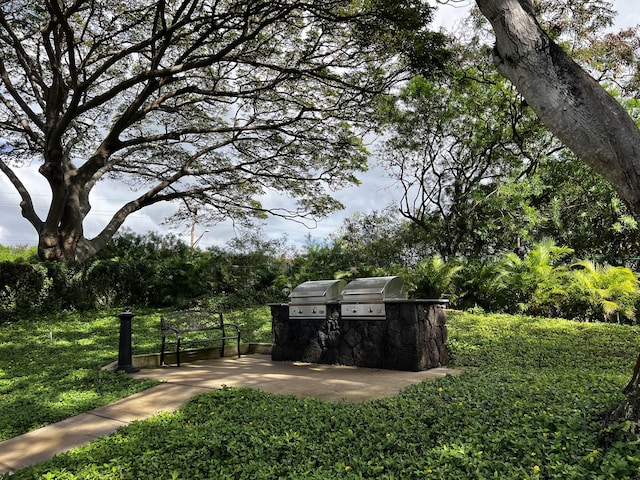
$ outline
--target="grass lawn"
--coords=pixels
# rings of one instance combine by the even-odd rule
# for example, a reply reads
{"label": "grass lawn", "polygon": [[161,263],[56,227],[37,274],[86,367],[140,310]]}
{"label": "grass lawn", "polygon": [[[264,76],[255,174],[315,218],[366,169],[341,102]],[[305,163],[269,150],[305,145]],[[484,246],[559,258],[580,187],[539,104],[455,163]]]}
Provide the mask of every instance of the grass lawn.
{"label": "grass lawn", "polygon": [[[471,367],[465,374],[412,386],[396,397],[357,404],[334,403],[276,395],[245,389],[224,389],[196,397],[177,412],[134,423],[105,438],[15,474],[12,478],[93,479],[184,478],[273,479],[277,478],[314,479],[352,478],[425,479],[640,479],[640,444],[615,440],[599,421],[601,415],[621,398],[621,390],[628,381],[640,346],[640,328],[510,316],[451,313],[449,318],[450,345],[453,363]],[[20,328],[29,339],[32,330],[45,337],[40,346],[15,337],[11,364],[5,358],[13,349],[1,351],[2,395],[17,403],[23,398],[39,401],[31,383],[39,380],[44,391],[64,393],[53,384],[59,376],[65,377],[73,396],[92,402],[99,384],[95,366],[112,360],[117,351],[117,340],[107,340],[115,324],[107,314],[89,319],[72,318],[56,326],[50,348],[46,346],[50,328],[42,321],[0,327],[3,349],[8,330]],[[55,342],[83,345],[87,353],[84,367],[71,358],[59,358],[61,364],[49,362],[40,370],[52,370],[39,377],[28,363],[46,355],[56,355]],[[111,375],[105,383],[122,394],[126,375]],[[154,348],[150,342],[139,327],[139,348]],[[139,317],[139,326],[148,321],[150,329],[156,320]],[[69,363],[85,374],[70,374]],[[29,395],[17,395],[14,390],[24,388]],[[1,421],[7,417],[3,400]],[[142,386],[132,382],[131,391]]]}
{"label": "grass lawn", "polygon": [[[118,359],[119,329],[118,310],[101,312],[63,313],[43,318],[22,320],[12,323],[0,324],[0,441],[112,402],[152,386],[158,382],[135,380],[123,373],[117,374],[99,369]],[[134,354],[159,352],[160,347],[159,312],[137,312],[132,323],[133,337],[132,342]],[[270,341],[270,317],[266,309],[251,309],[244,312],[231,312],[226,320],[241,322],[243,341]]]}

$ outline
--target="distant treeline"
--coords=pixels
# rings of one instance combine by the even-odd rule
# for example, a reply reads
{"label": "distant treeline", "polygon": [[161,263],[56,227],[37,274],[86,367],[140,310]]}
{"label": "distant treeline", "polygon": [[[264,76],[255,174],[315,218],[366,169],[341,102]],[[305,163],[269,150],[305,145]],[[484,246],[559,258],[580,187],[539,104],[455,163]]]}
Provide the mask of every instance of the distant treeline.
{"label": "distant treeline", "polygon": [[236,243],[227,249],[195,250],[172,236],[124,234],[117,236],[96,258],[86,262],[57,263],[40,261],[33,249],[0,248],[0,319],[5,321],[31,315],[67,310],[85,310],[120,307],[181,308],[202,307],[226,310],[287,301],[289,292],[301,282],[308,280],[394,275],[402,275],[411,298],[448,297],[452,308],[558,317],[587,321],[613,321],[623,323],[635,323],[637,305],[640,300],[640,286],[637,276],[629,268],[575,259],[571,248],[558,246],[551,240],[542,241],[523,253],[505,252],[490,257],[442,259],[438,254],[420,256],[403,254],[384,238],[363,242],[348,242],[339,236],[325,244],[309,244],[301,253],[280,242],[265,242],[254,236]]}
{"label": "distant treeline", "polygon": [[98,257],[86,262],[41,262],[34,248],[0,247],[0,316],[4,321],[28,315],[66,310],[86,310],[127,306],[188,308],[195,306],[230,309],[286,299],[286,291],[282,292],[277,280],[283,267],[268,253],[244,253],[212,249],[205,251],[191,248],[174,237],[151,234],[143,236],[128,233],[118,236]]}

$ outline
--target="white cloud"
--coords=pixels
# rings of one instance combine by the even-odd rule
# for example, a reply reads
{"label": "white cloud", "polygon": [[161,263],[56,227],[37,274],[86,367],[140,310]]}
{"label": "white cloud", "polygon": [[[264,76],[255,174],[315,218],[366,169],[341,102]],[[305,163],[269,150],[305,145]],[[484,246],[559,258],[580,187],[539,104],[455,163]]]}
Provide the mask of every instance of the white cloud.
{"label": "white cloud", "polygon": [[456,25],[456,23],[466,17],[469,11],[476,3],[472,0],[450,0],[445,3],[441,0],[436,2],[432,0],[430,5],[437,7],[436,14],[434,18],[434,26],[437,28],[441,28],[450,29]]}
{"label": "white cloud", "polygon": [[613,0],[614,8],[618,13],[616,20],[616,27],[621,28],[634,27],[640,24],[640,3],[636,0]]}

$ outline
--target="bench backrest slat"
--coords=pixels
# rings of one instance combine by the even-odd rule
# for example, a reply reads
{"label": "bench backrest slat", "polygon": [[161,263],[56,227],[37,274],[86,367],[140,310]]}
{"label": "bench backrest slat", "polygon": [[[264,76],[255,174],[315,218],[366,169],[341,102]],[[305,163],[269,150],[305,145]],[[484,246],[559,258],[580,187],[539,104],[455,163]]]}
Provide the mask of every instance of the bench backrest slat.
{"label": "bench backrest slat", "polygon": [[225,326],[222,312],[202,310],[185,310],[165,314],[161,316],[161,328],[163,331],[168,330],[176,330],[180,332],[195,331],[206,329],[220,329],[224,331]]}

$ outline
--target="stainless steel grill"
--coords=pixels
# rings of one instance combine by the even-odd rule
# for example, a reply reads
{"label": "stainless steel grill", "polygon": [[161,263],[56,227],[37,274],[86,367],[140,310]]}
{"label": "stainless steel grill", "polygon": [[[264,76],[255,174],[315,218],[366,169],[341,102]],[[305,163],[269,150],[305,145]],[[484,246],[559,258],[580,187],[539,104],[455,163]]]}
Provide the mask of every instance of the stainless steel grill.
{"label": "stainless steel grill", "polygon": [[384,319],[386,315],[385,301],[406,299],[407,295],[404,286],[403,278],[396,276],[388,276],[386,277],[378,277],[362,278],[354,280],[347,284],[342,293],[341,308],[341,318]]}
{"label": "stainless steel grill", "polygon": [[308,281],[299,285],[293,290],[289,296],[290,300],[289,305],[289,318],[307,319],[326,318],[326,304],[339,301],[341,293],[346,283],[344,280],[321,280],[319,281]]}

